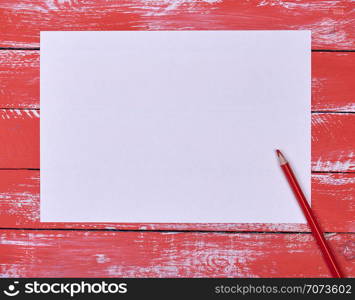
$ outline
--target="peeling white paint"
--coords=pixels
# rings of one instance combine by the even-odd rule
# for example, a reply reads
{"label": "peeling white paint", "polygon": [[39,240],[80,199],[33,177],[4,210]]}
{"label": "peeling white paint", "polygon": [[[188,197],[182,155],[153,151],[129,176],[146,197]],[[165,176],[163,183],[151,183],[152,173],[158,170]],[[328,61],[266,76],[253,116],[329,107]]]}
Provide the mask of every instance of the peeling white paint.
{"label": "peeling white paint", "polygon": [[28,116],[31,118],[32,118],[32,113],[31,115],[30,110],[24,110],[24,111],[27,115]]}
{"label": "peeling white paint", "polygon": [[[222,0],[202,0],[198,1],[194,0],[144,0],[142,2],[142,6],[138,6],[134,7],[145,11],[144,16],[162,16],[167,15],[173,13],[178,10],[183,6],[186,11],[190,12],[194,12],[198,10],[202,14],[207,12],[200,11],[199,6],[201,3],[205,3],[212,4],[222,2]],[[181,30],[183,28],[178,28]],[[157,30],[157,28],[154,29]]]}
{"label": "peeling white paint", "polygon": [[31,110],[32,114],[36,117],[39,118],[40,116],[39,112],[36,110]]}
{"label": "peeling white paint", "polygon": [[312,170],[315,171],[324,171],[322,172],[331,171],[343,172],[346,171],[354,171],[355,169],[355,163],[353,159],[351,158],[346,159],[341,161],[329,161],[325,160],[320,157],[316,162],[312,162]]}
{"label": "peeling white paint", "polygon": [[28,246],[26,247],[33,246],[37,247],[42,246],[49,246],[49,244],[47,244],[40,242],[35,242],[37,241],[32,242],[28,240],[25,241],[21,240],[13,240],[1,239],[0,241],[0,245],[9,245],[24,246]]}
{"label": "peeling white paint", "polygon": [[325,8],[324,7],[326,2],[327,7],[330,8],[338,5],[337,1],[332,0],[326,1],[312,1],[314,2],[306,1],[295,1],[275,0],[261,0],[257,5],[258,7],[267,6],[274,7],[272,6],[277,6],[282,7],[286,9],[299,9],[299,8],[312,10]]}
{"label": "peeling white paint", "polygon": [[353,38],[349,37],[347,32],[342,29],[343,25],[345,25],[347,21],[340,21],[326,17],[317,22],[307,25],[300,25],[302,26],[297,25],[291,26],[291,29],[300,30],[312,30],[312,40],[313,44],[321,44],[325,46],[335,44],[342,47],[353,47]]}
{"label": "peeling white paint", "polygon": [[355,176],[349,177],[339,177],[333,174],[315,174],[314,177],[318,182],[322,184],[329,185],[344,186],[350,184],[355,184]]}
{"label": "peeling white paint", "polygon": [[96,262],[100,264],[106,263],[111,261],[110,257],[109,259],[105,254],[95,254]]}
{"label": "peeling white paint", "polygon": [[24,272],[23,267],[22,265],[16,264],[0,264],[0,278],[14,278],[23,277]]}

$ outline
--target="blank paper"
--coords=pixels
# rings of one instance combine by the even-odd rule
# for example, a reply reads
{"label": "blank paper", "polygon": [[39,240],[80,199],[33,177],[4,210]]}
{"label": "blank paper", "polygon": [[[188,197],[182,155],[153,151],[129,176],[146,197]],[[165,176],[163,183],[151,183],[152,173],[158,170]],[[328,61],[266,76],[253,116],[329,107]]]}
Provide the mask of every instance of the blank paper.
{"label": "blank paper", "polygon": [[304,223],[304,218],[277,162],[274,150],[279,147],[289,159],[306,194],[310,198],[310,31],[113,31],[109,32],[41,32],[41,217],[42,222],[67,222],[232,223]]}

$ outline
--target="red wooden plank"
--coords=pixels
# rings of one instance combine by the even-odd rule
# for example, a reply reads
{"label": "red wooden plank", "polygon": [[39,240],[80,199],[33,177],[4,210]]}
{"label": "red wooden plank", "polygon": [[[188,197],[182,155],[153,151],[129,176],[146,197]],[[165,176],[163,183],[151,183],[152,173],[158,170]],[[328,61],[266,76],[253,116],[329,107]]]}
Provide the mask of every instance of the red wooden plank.
{"label": "red wooden plank", "polygon": [[351,172],[355,171],[355,154],[354,156],[355,142],[354,128],[355,122],[355,114],[313,114],[312,119],[312,171],[319,171],[323,172],[336,171],[347,171]]}
{"label": "red wooden plank", "polygon": [[334,231],[355,232],[355,173],[347,174],[312,174],[312,207],[316,215],[324,228],[325,231]]}
{"label": "red wooden plank", "polygon": [[39,111],[33,110],[9,110],[1,109],[0,114],[0,168],[39,168]]}
{"label": "red wooden plank", "polygon": [[39,108],[39,51],[0,51],[0,108]]}
{"label": "red wooden plank", "polygon": [[355,52],[347,53],[316,52],[312,54],[312,110],[321,111],[335,111],[339,112],[344,111],[355,111],[355,90],[353,85],[355,70]]}
{"label": "red wooden plank", "polygon": [[[329,277],[329,272],[311,234],[231,234],[209,233],[105,232],[60,231],[24,231],[2,230],[0,234],[0,277]],[[355,275],[355,234],[331,234],[328,238],[346,275],[350,277]]]}
{"label": "red wooden plank", "polygon": [[[39,223],[40,207],[39,186],[40,182],[39,171],[17,170],[2,170],[0,173],[0,228],[66,228],[89,229],[101,229],[166,230],[203,230],[226,231],[310,231],[306,225],[294,224],[183,224],[143,224],[133,223],[129,224],[115,223]],[[354,197],[355,189],[355,173],[349,173],[347,174],[313,174],[312,179],[312,205],[325,231],[330,232],[355,232],[355,227],[354,217],[355,215]]]}
{"label": "red wooden plank", "polygon": [[158,0],[154,1],[146,0],[124,0],[108,1],[104,0],[66,1],[22,0],[23,1],[1,0],[0,5],[1,22],[0,33],[0,47],[39,47],[39,30],[214,30],[224,30],[283,29],[292,30],[305,29],[312,30],[314,48],[341,49],[354,49],[355,34],[353,12],[353,4],[351,0],[292,0],[288,1],[270,0],[251,0],[247,1],[223,0],[176,0],[172,1]]}
{"label": "red wooden plank", "polygon": [[[355,114],[313,114],[312,121],[312,171],[337,171],[346,172],[355,170],[355,159],[354,155],[355,143],[355,137],[353,133],[355,118]],[[21,110],[15,109],[5,110],[0,110],[0,145],[0,168],[39,168],[39,111],[35,110]]]}
{"label": "red wooden plank", "polygon": [[[328,272],[311,236],[307,234],[267,234],[167,233],[48,231],[0,231],[0,276],[22,277],[27,276],[51,277],[144,276],[166,277],[181,276],[193,277],[204,276],[215,277],[327,276]],[[313,48],[354,49],[354,31],[351,1],[278,1],[274,0],[240,1],[227,0],[223,1],[162,1],[45,1],[33,0],[17,2],[6,0],[0,0],[0,47],[38,47],[40,30],[126,30],[241,29],[313,29]],[[150,229],[157,228],[157,224],[43,224],[38,223],[39,203],[39,171],[10,170],[0,172],[0,226],[19,227],[52,227]],[[354,111],[352,87],[352,76],[354,69],[354,53],[315,53],[313,57],[313,110]],[[354,158],[353,115],[314,115],[313,120],[313,145],[312,168],[316,171],[354,171]],[[14,110],[0,112],[0,167],[19,168],[39,168],[38,133],[38,110]],[[39,57],[37,51],[0,51],[0,107],[38,108]],[[312,191],[314,208],[328,231],[354,231],[353,215],[354,174],[314,174]],[[354,276],[355,240],[352,234],[337,234],[329,237],[348,276]],[[198,224],[201,230],[307,230],[307,226],[251,224]],[[191,224],[160,224],[167,229],[191,229]]]}
{"label": "red wooden plank", "polygon": [[[355,53],[340,53],[328,52],[324,53],[316,52],[312,52],[312,110],[341,112],[346,111],[355,111],[355,95],[352,82],[355,71]],[[0,108],[39,108],[39,51],[0,51]]]}

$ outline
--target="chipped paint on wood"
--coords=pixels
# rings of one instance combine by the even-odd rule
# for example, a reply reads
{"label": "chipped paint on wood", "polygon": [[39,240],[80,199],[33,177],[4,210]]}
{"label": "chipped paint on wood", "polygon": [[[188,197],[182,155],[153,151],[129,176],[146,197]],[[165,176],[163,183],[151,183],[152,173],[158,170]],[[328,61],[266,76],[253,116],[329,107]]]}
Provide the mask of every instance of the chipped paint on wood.
{"label": "chipped paint on wood", "polygon": [[38,108],[39,104],[39,51],[0,51],[0,108]]}
{"label": "chipped paint on wood", "polygon": [[[351,173],[347,174],[312,174],[312,206],[321,224],[325,231],[338,231],[339,228],[343,228],[346,232],[355,232],[355,224],[354,220],[355,212],[355,173]],[[334,230],[328,230],[330,229],[336,229]]]}
{"label": "chipped paint on wood", "polygon": [[355,52],[344,53],[324,52],[317,52],[312,54],[312,110],[319,111],[355,112],[355,95],[353,85],[355,70]]}
{"label": "chipped paint on wood", "polygon": [[[309,231],[308,225],[296,224],[222,224],[215,223],[211,224],[151,224],[133,223],[129,224],[125,223],[40,223],[39,218],[40,209],[39,188],[39,171],[19,170],[2,170],[0,173],[0,213],[1,227],[10,228],[62,228],[95,229],[150,230],[199,230],[222,231],[268,231],[272,232],[287,231]],[[329,232],[355,232],[354,218],[355,212],[354,200],[355,182],[355,173],[347,174],[312,174],[312,205],[324,229]]]}
{"label": "chipped paint on wood", "polygon": [[355,171],[355,154],[354,156],[355,142],[354,128],[355,120],[355,114],[312,114],[312,171],[329,172],[329,171],[344,172],[351,172]]}
{"label": "chipped paint on wood", "polygon": [[[330,171],[343,172],[355,171],[355,159],[354,155],[355,143],[355,137],[353,133],[353,129],[355,120],[355,114],[322,114],[312,114],[312,170],[326,172]],[[0,144],[4,145],[0,149],[0,168],[39,168],[39,110],[26,110],[4,109],[0,111]]]}
{"label": "chipped paint on wood", "polygon": [[[324,277],[330,275],[310,234],[212,233],[179,233],[175,230],[264,231],[310,231],[306,225],[290,224],[163,224],[39,223],[39,171],[19,170],[0,170],[0,218],[2,227],[24,228],[80,228],[88,231],[26,231],[0,230],[0,277],[187,277]],[[41,0],[17,1],[1,0],[0,11],[4,16],[0,29],[0,47],[39,47],[39,30],[164,30],[297,29],[312,29],[312,43],[314,49],[354,49],[355,33],[352,14],[353,9],[351,0],[313,0],[303,1],[257,0],[245,1],[223,0],[142,0],[105,1]],[[1,51],[0,58],[0,168],[39,168],[39,111],[33,108],[39,108],[39,51]],[[312,110],[355,112],[353,87],[354,53],[312,53]],[[354,137],[353,133],[354,115],[314,114],[312,121],[312,167],[314,171],[354,171]],[[354,231],[354,174],[312,174],[313,206],[325,230],[343,232]],[[355,234],[333,234],[327,234],[347,275],[354,276]],[[97,229],[137,229],[143,232],[94,232],[88,230]],[[164,228],[170,232],[161,233],[144,231]]]}
{"label": "chipped paint on wood", "polygon": [[39,30],[257,30],[274,29],[293,30],[312,30],[312,39],[313,47],[319,49],[354,49],[355,33],[353,21],[353,4],[351,0],[338,0],[334,1],[322,0],[310,0],[306,1],[292,0],[288,1],[272,0],[268,1],[264,0],[239,1],[231,0],[146,0],[142,1],[136,0],[96,1],[92,0],[84,1],[67,1],[39,0],[23,1],[1,0],[0,9],[7,17],[3,18],[0,30],[1,39],[0,47],[39,47]]}
{"label": "chipped paint on wood", "polygon": [[23,110],[7,109],[0,109],[0,168],[39,168],[39,112],[36,110],[27,109]]}
{"label": "chipped paint on wood", "polygon": [[[329,272],[325,264],[313,238],[310,234],[252,234],[194,233],[190,232],[184,233],[168,234],[153,232],[113,232],[51,231],[22,231],[0,230],[0,277],[168,277],[329,277]],[[354,245],[348,242],[355,242],[355,234],[336,234],[327,237],[335,252],[347,276],[355,276],[355,260],[349,256],[350,251],[354,251]]]}
{"label": "chipped paint on wood", "polygon": [[[353,75],[355,72],[355,53],[330,53],[314,52],[312,55],[312,110],[317,111],[327,111],[342,112],[346,111],[355,112],[355,102],[353,90]],[[39,51],[0,51],[0,108],[39,108]]]}

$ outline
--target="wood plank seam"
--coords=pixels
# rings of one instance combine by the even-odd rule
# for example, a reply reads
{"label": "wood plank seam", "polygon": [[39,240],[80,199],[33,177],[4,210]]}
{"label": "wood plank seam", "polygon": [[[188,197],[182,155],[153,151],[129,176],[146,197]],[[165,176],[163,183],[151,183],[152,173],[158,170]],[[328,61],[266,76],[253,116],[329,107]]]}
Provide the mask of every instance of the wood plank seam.
{"label": "wood plank seam", "polygon": [[[118,276],[122,274],[134,276],[243,276],[260,276],[272,274],[293,276],[328,275],[317,252],[304,246],[314,243],[309,232],[299,231],[226,231],[204,230],[148,230],[73,228],[0,228],[1,235],[7,230],[22,231],[26,237],[4,235],[1,255],[4,259],[0,264],[0,276],[39,275],[84,275],[88,276],[99,275]],[[303,6],[309,11],[315,10],[312,15],[322,14],[323,19],[313,21],[310,17],[302,28],[315,30],[316,47],[350,48],[350,50],[343,49],[313,49],[312,52],[336,52],[340,53],[353,52],[349,39],[354,30],[348,30],[346,21],[350,4],[344,1],[336,2],[329,7],[328,14],[323,14],[317,7],[323,8],[323,4],[310,4],[306,7],[303,3],[292,2],[284,4],[259,1],[256,10],[265,9],[287,12],[289,20],[293,18],[293,11],[299,11],[305,19],[308,15]],[[137,26],[148,24],[153,27],[158,25],[165,29],[171,26],[180,27],[185,24],[188,17],[193,22],[192,27],[201,26],[198,17],[201,11],[209,12],[209,8],[203,9],[198,8],[210,4],[187,4],[183,1],[181,5],[156,4],[155,11],[143,7],[143,16],[139,10],[139,6],[133,10],[138,11],[137,16],[130,12],[128,3],[126,11]],[[22,35],[21,24],[25,24],[27,14],[21,14],[21,9],[14,5],[12,14],[17,17],[19,28],[13,35],[19,36],[20,40],[9,38],[7,45],[20,47],[2,47],[0,50],[10,50],[39,51],[40,47],[30,47],[39,44],[32,38],[34,30]],[[355,244],[351,242],[354,236],[346,232],[328,231],[327,238],[331,239],[339,237],[344,240],[335,245],[348,271],[348,275],[353,275],[353,265]],[[231,2],[225,6],[224,2],[210,5],[218,13],[204,14],[210,19],[218,21],[218,27],[228,26],[215,16],[220,15],[234,26],[238,20],[227,12],[238,11],[243,16],[243,7]],[[50,7],[44,6],[35,3],[27,8],[30,15],[43,12],[50,16],[64,12],[71,16],[79,6],[75,2],[56,3]],[[326,101],[325,111],[312,110],[312,113],[328,115],[333,114],[353,114],[353,106],[342,106],[343,111],[337,113],[326,109],[335,108]],[[96,234],[109,235],[111,231],[129,235],[135,233],[139,236],[126,239],[111,237],[91,237]],[[287,239],[272,251],[267,248],[272,247],[275,241],[267,242],[268,235]],[[341,171],[313,171],[312,174],[350,174],[355,172]],[[265,248],[266,259],[262,260],[255,245],[260,244]],[[66,261],[74,256],[71,264],[63,264],[62,269],[58,270],[53,262]],[[40,168],[11,168],[6,170],[28,170],[30,174],[38,172]],[[313,266],[305,273],[297,268],[306,262]],[[238,240],[253,233],[261,236],[250,241]],[[104,5],[98,9],[93,5],[93,11],[111,13]],[[131,253],[141,253],[145,259],[137,262]],[[75,247],[67,244],[72,243],[73,237],[71,233],[81,235],[76,240]],[[187,240],[174,238],[175,234],[186,233]],[[230,234],[221,242],[215,234]],[[79,250],[83,251],[82,259],[72,254]],[[124,19],[123,26],[129,28],[131,20]],[[75,23],[75,18],[69,18],[66,24]],[[299,29],[299,24],[290,22],[291,26]],[[18,91],[10,100],[15,100],[20,93]],[[250,264],[249,257],[256,260],[255,264]],[[92,241],[95,241],[95,250],[91,250]],[[106,250],[99,249],[105,245],[109,245]],[[57,236],[52,236],[51,231],[57,232]],[[104,252],[104,259],[97,253]],[[84,3],[83,16],[87,9]],[[154,237],[161,232],[164,236]],[[327,100],[334,96],[327,94]],[[48,20],[39,16],[38,20]],[[39,112],[39,108],[29,108]],[[69,234],[64,238],[59,235]],[[27,97],[30,93],[22,93]],[[126,246],[138,244],[136,248],[132,246]],[[25,255],[28,259],[23,262]],[[181,19],[181,24],[176,22]],[[42,29],[42,24],[37,24]]]}
{"label": "wood plank seam", "polygon": [[[233,230],[229,231],[223,230],[197,230],[191,229],[187,230],[171,229],[109,229],[101,228],[103,229],[93,228],[82,229],[78,228],[47,228],[15,227],[0,227],[0,231],[5,230],[15,230],[22,231],[20,230],[33,231],[79,231],[106,232],[145,232],[168,233],[209,233],[232,234],[313,234],[309,231],[259,231],[237,230]],[[324,231],[324,235],[341,234],[355,234],[355,231]]]}

